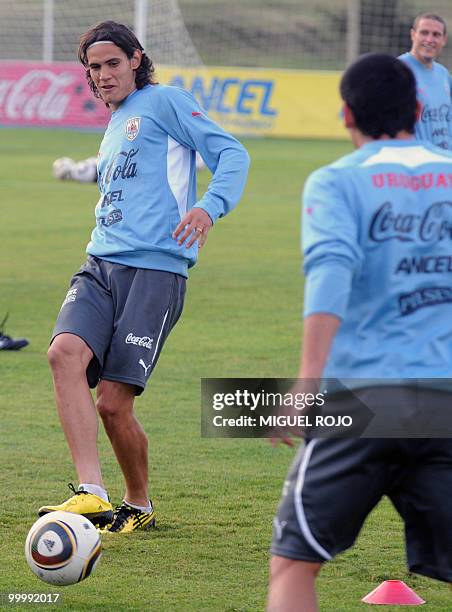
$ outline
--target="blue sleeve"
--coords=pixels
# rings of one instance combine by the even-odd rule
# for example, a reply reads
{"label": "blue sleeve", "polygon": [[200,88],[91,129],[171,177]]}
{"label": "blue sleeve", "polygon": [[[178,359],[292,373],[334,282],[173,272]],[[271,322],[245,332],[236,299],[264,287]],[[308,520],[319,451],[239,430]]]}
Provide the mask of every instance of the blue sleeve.
{"label": "blue sleeve", "polygon": [[198,151],[213,175],[207,190],[203,197],[194,205],[206,211],[214,222],[232,210],[241,198],[246,182],[250,160],[249,156],[243,145],[214,122],[208,118],[195,99],[189,92],[177,87],[164,87],[159,98],[159,106],[156,110],[160,125],[175,140],[188,148]]}
{"label": "blue sleeve", "polygon": [[303,196],[302,247],[304,258],[304,271],[306,278],[304,310],[304,316],[316,313],[328,313],[343,319],[347,308],[353,277],[360,273],[363,257],[362,251],[358,241],[358,222],[357,213],[353,208],[341,188],[339,171],[331,168],[322,168],[311,175],[306,184]]}

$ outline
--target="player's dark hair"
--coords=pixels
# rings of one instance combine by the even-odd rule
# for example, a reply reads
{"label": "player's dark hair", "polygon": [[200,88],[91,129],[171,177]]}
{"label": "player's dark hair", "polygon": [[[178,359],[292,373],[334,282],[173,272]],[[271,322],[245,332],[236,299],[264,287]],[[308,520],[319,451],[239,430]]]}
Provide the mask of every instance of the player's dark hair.
{"label": "player's dark hair", "polygon": [[384,135],[394,138],[398,132],[403,131],[414,133],[414,128],[416,121],[416,85],[415,78],[411,70],[401,61],[392,56],[384,54],[369,53],[360,57],[348,67],[342,77],[340,85],[340,92],[343,100],[347,103],[353,114],[357,128],[364,134],[376,139]]}
{"label": "player's dark hair", "polygon": [[422,19],[428,19],[439,22],[443,25],[443,34],[446,35],[447,33],[447,26],[445,20],[441,17],[435,14],[429,13],[424,13],[419,15],[414,19],[412,27],[413,30],[417,30],[419,23]]}
{"label": "player's dark hair", "polygon": [[[122,49],[129,59],[131,59],[136,49],[143,51],[143,48],[134,33],[125,25],[112,21],[105,21],[96,25],[81,36],[78,52],[78,58],[86,69],[86,78],[90,87],[93,92],[95,97],[101,97],[96,86],[91,78],[88,66],[87,52],[89,47],[94,43],[100,41],[110,41],[118,47]],[[135,81],[137,89],[141,89],[148,84],[156,84],[154,77],[155,68],[151,59],[143,52],[140,65],[135,72]]]}

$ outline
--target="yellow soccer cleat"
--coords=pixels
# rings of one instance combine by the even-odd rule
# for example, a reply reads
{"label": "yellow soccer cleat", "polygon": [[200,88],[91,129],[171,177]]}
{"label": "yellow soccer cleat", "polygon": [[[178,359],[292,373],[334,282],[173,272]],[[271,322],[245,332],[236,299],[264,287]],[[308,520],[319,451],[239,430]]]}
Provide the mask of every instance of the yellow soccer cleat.
{"label": "yellow soccer cleat", "polygon": [[101,531],[101,533],[129,533],[138,530],[147,530],[155,526],[155,512],[153,508],[148,514],[128,505],[124,500],[121,505],[116,508],[112,523],[108,527]]}
{"label": "yellow soccer cleat", "polygon": [[95,526],[104,527],[110,524],[113,519],[113,509],[111,503],[106,501],[94,494],[82,490],[77,491],[72,484],[68,484],[74,495],[60,505],[52,506],[43,506],[38,511],[38,515],[42,516],[48,513],[56,511],[63,511],[83,515],[92,522]]}

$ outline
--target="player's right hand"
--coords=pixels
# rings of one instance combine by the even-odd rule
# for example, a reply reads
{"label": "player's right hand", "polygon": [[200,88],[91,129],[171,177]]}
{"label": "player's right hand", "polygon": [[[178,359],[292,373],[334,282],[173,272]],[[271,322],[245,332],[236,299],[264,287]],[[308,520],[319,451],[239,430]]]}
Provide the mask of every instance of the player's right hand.
{"label": "player's right hand", "polygon": [[185,247],[190,248],[197,239],[200,248],[204,245],[207,239],[207,235],[212,225],[212,221],[209,215],[202,208],[194,207],[185,215],[176,228],[173,234],[173,238],[177,240],[178,246],[182,245],[186,241]]}

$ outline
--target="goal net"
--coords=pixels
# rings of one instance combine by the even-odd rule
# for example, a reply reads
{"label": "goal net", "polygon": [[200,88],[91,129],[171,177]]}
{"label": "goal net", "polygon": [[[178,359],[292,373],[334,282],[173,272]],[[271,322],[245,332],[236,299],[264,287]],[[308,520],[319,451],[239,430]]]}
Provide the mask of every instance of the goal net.
{"label": "goal net", "polygon": [[0,60],[26,60],[75,61],[80,35],[97,23],[107,19],[124,23],[135,30],[148,53],[157,64],[198,66],[203,63],[188,32],[177,0],[148,0],[142,3],[135,0],[16,0],[0,0]]}
{"label": "goal net", "polygon": [[[349,62],[360,54],[372,51],[398,55],[410,49],[410,28],[415,17],[422,12],[436,13],[443,17],[452,31],[452,0],[342,0],[227,0],[180,0],[180,6],[186,26],[205,64],[212,65],[251,66],[309,69],[344,69]],[[452,69],[452,41],[443,51],[441,61]]]}
{"label": "goal net", "polygon": [[[409,30],[415,16],[426,9],[426,3],[419,0],[226,0],[45,0],[0,0],[0,59],[41,60],[45,57],[55,60],[74,61],[80,35],[95,23],[105,19],[113,19],[130,25],[144,40],[146,49],[156,64],[191,66],[208,65],[319,69],[342,69],[355,55],[370,51],[386,52],[398,55],[410,48]],[[433,0],[428,3],[428,12],[438,13],[452,26],[452,0]],[[452,65],[452,44],[444,50],[441,60],[445,65]]]}

